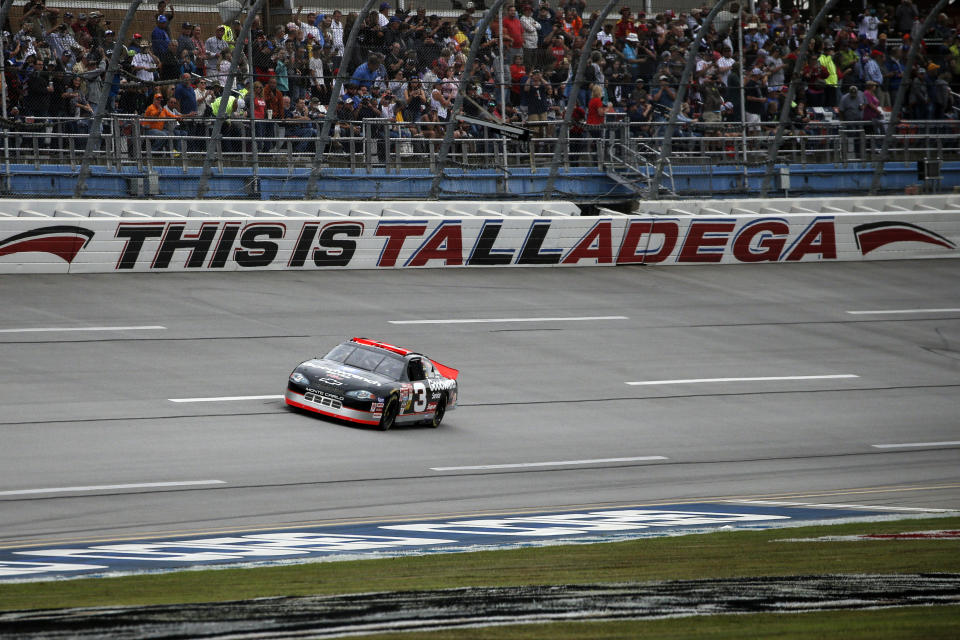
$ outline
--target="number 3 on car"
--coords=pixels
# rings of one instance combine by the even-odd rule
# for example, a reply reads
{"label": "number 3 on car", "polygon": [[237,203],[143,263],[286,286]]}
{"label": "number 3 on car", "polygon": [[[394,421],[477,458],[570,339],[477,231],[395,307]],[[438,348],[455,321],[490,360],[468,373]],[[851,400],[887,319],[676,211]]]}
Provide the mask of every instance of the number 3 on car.
{"label": "number 3 on car", "polygon": [[413,382],[414,397],[413,412],[418,413],[423,412],[427,406],[427,393],[425,384],[422,382]]}

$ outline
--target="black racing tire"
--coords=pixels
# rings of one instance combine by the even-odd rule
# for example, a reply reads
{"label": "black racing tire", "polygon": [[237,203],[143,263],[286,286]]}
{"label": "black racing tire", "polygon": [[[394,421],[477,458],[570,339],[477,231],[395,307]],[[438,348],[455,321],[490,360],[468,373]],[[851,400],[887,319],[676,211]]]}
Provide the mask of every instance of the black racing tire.
{"label": "black racing tire", "polygon": [[428,424],[433,428],[438,428],[440,425],[445,415],[446,409],[447,399],[445,394],[443,394],[437,403],[436,409],[433,418]]}
{"label": "black racing tire", "polygon": [[395,423],[399,410],[399,402],[396,396],[391,396],[388,400],[381,417],[378,427],[380,431],[388,431]]}

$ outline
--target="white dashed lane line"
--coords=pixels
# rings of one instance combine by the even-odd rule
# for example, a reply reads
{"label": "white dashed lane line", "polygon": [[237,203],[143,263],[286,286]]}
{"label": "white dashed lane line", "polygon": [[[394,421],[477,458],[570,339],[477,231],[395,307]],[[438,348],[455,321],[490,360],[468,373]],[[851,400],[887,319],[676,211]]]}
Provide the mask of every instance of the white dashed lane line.
{"label": "white dashed lane line", "polygon": [[226,484],[220,480],[196,480],[194,481],[178,481],[143,483],[64,487],[27,489],[0,491],[0,496],[33,495],[60,493],[68,493],[150,488],[162,488]]}
{"label": "white dashed lane line", "polygon": [[503,323],[526,322],[563,322],[586,321],[615,320],[626,320],[630,318],[624,316],[588,316],[584,317],[539,317],[517,318],[484,318],[450,319],[393,320],[389,324],[460,324],[483,323]]}
{"label": "white dashed lane line", "polygon": [[843,379],[859,378],[859,376],[852,374],[835,374],[831,375],[778,376],[764,377],[732,377],[720,378],[686,379],[640,381],[625,382],[625,384],[633,386],[650,385],[688,384],[711,383],[750,382],[787,381],[812,380]]}
{"label": "white dashed lane line", "polygon": [[960,445],[960,441],[942,441],[938,442],[928,442],[906,443],[880,444],[873,444],[872,447],[882,449],[907,448],[945,447],[957,446]]}
{"label": "white dashed lane line", "polygon": [[283,395],[255,395],[251,396],[240,396],[218,397],[175,398],[167,399],[171,402],[178,403],[213,402],[243,401],[249,400],[282,399]]}
{"label": "white dashed lane line", "polygon": [[0,333],[21,333],[44,332],[70,332],[93,331],[129,331],[152,330],[166,330],[166,326],[152,325],[145,326],[104,326],[82,327],[56,327],[34,328],[14,328],[0,329]]}
{"label": "white dashed lane line", "polygon": [[960,312],[960,308],[930,308],[926,309],[901,309],[879,310],[849,310],[845,313],[852,315],[884,315],[907,314],[942,313],[951,313]]}
{"label": "white dashed lane line", "polygon": [[663,456],[639,456],[634,457],[579,460],[516,463],[506,464],[475,465],[469,466],[437,467],[429,469],[435,471],[485,470],[559,466],[568,466],[624,462],[668,460]]}

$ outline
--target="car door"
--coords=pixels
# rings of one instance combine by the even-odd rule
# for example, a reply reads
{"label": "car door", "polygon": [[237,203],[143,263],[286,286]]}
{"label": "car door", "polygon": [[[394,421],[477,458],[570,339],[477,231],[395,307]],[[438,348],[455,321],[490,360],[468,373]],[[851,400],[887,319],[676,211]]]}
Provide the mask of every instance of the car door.
{"label": "car door", "polygon": [[412,400],[409,406],[409,413],[423,413],[427,410],[427,406],[430,398],[430,390],[426,382],[426,371],[424,365],[424,360],[419,357],[414,357],[409,360],[407,364],[407,376],[411,383],[412,387]]}

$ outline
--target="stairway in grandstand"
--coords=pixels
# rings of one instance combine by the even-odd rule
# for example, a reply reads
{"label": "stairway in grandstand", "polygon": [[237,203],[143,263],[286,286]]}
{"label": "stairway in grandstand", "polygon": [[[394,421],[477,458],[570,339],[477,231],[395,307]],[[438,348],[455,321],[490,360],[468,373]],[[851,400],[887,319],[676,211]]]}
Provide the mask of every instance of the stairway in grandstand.
{"label": "stairway in grandstand", "polygon": [[657,150],[642,143],[637,143],[627,146],[621,143],[615,143],[609,147],[608,155],[609,161],[606,173],[612,180],[636,193],[638,197],[643,198],[660,195],[676,197],[675,186],[672,173],[672,166],[668,158],[664,165],[658,190],[659,194],[651,194],[651,185],[656,174],[656,163],[660,154]]}

